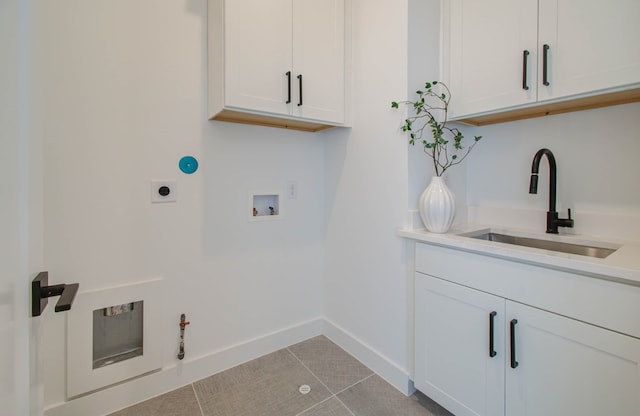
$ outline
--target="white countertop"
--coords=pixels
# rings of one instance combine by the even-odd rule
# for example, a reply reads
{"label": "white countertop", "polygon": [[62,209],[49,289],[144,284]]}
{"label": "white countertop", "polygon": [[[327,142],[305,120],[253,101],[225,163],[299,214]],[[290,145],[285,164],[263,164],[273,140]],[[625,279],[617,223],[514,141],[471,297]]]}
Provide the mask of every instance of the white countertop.
{"label": "white countertop", "polygon": [[[424,229],[398,230],[399,236],[430,244],[511,260],[566,271],[574,272],[598,278],[617,281],[622,283],[640,286],[640,242],[621,241],[609,239],[605,240],[590,236],[572,235],[555,235],[501,227],[469,224],[453,227],[448,233],[438,234],[429,232]],[[615,252],[603,259],[584,256],[483,240],[467,237],[460,234],[476,233],[489,231],[493,232],[547,240],[553,240],[582,245],[593,245],[614,248],[618,248]]]}

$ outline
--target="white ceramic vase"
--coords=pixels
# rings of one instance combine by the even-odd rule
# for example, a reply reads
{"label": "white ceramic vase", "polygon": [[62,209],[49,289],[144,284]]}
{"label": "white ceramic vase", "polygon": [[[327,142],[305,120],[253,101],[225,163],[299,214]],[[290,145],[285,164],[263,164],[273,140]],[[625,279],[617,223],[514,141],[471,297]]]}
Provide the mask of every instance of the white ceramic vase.
{"label": "white ceramic vase", "polygon": [[421,218],[427,230],[434,233],[446,233],[450,228],[455,215],[455,199],[453,194],[447,186],[443,178],[438,176],[434,176],[430,183],[420,197],[419,204],[419,210]]}

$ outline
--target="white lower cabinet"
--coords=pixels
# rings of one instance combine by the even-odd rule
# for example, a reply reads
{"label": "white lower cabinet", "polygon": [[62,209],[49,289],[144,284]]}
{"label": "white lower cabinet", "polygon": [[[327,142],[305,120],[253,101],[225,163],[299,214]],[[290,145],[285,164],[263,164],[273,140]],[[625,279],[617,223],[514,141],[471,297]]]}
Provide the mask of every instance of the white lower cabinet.
{"label": "white lower cabinet", "polygon": [[507,300],[507,320],[517,319],[514,326],[515,360],[518,364],[514,369],[509,362],[506,373],[506,392],[505,399],[507,415],[576,415],[585,416],[608,415],[627,416],[640,415],[640,340],[575,320]]}
{"label": "white lower cabinet", "polygon": [[[504,347],[505,299],[422,274],[416,272],[415,288],[415,387],[458,416],[479,415],[504,415],[504,384],[505,352]],[[492,319],[494,329],[493,350],[490,345],[490,329]]]}
{"label": "white lower cabinet", "polygon": [[560,416],[578,415],[583,416],[609,415],[624,416],[640,416],[640,339],[625,335],[458,284],[416,272],[415,279],[415,387],[457,415]]}

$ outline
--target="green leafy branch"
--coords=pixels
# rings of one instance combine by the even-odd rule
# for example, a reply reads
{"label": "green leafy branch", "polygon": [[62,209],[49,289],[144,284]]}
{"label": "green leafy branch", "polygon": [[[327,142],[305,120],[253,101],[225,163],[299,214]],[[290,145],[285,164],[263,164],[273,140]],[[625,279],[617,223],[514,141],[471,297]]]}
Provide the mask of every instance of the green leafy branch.
{"label": "green leafy branch", "polygon": [[[437,176],[441,176],[449,168],[462,162],[483,136],[474,136],[474,140],[466,149],[462,144],[464,136],[458,128],[447,126],[447,116],[451,95],[449,89],[444,83],[434,81],[425,83],[425,89],[416,91],[419,98],[415,101],[392,102],[392,108],[398,109],[400,104],[411,105],[415,115],[406,119],[401,129],[409,134],[409,143],[414,146],[416,142],[422,143],[424,152],[432,158]],[[444,115],[440,122],[434,113]],[[434,91],[436,87],[443,92]]]}

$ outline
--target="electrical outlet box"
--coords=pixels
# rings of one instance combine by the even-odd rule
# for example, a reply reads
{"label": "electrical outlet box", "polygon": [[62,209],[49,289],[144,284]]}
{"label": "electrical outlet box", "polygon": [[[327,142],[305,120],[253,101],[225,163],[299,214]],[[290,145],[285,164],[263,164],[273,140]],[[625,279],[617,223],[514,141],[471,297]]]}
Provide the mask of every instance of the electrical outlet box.
{"label": "electrical outlet box", "polygon": [[288,199],[297,199],[298,195],[298,183],[295,181],[288,181],[286,185],[287,187],[287,193]]}
{"label": "electrical outlet box", "polygon": [[151,180],[151,202],[154,203],[177,202],[177,187],[176,180]]}

